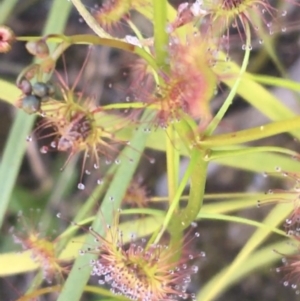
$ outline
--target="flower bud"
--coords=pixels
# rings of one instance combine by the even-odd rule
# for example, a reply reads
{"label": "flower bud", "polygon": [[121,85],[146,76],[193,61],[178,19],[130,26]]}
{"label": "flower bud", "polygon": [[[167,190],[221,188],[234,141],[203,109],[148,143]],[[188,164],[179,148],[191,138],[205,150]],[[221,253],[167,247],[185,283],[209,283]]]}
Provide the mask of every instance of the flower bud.
{"label": "flower bud", "polygon": [[31,54],[41,59],[45,58],[49,56],[49,49],[47,44],[42,38],[41,40],[35,41],[31,41],[26,44],[26,48],[30,54]]}
{"label": "flower bud", "polygon": [[14,40],[15,40],[15,36],[12,30],[9,28],[5,26],[0,26],[0,53],[5,53],[11,50],[11,45]]}
{"label": "flower bud", "polygon": [[31,95],[32,91],[32,86],[30,82],[30,81],[25,78],[23,78],[19,81],[21,82],[17,82],[17,85],[20,90],[26,95]]}
{"label": "flower bud", "polygon": [[21,101],[21,107],[27,114],[31,114],[35,113],[40,110],[40,99],[37,97],[33,95],[27,95],[29,96],[25,96]]}
{"label": "flower bud", "polygon": [[45,83],[41,82],[35,82],[37,83],[33,84],[32,89],[32,93],[36,96],[40,98],[42,98],[48,95],[48,87]]}

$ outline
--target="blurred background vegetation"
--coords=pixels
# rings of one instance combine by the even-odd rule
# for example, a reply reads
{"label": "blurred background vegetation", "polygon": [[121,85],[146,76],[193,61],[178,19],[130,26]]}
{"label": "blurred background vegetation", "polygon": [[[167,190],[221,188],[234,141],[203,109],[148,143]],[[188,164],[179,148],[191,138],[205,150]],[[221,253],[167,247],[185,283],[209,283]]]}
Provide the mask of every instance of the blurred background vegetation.
{"label": "blurred background vegetation", "polygon": [[[73,158],[63,173],[59,171],[68,156],[62,153],[50,153],[43,155],[39,150],[43,142],[34,140],[27,144],[26,154],[23,160],[10,200],[9,207],[1,230],[0,245],[0,253],[17,250],[18,246],[14,244],[10,231],[11,227],[17,227],[17,215],[20,210],[25,212],[30,208],[41,208],[42,228],[46,229],[49,235],[53,235],[66,227],[67,222],[55,218],[56,212],[62,212],[67,219],[71,220],[102,175],[93,173],[85,179],[87,188],[83,191],[78,191],[77,185],[81,168],[81,158]],[[202,221],[198,224],[201,236],[199,248],[207,253],[207,260],[199,262],[200,272],[193,282],[191,290],[198,291],[212,277],[233,260],[254,230],[251,226],[219,221]],[[124,70],[129,71],[128,61],[133,63],[134,57],[124,52],[106,47],[97,46],[93,49],[78,88],[95,97],[103,104],[120,101],[128,83],[128,76],[124,76]],[[217,299],[221,301],[256,300],[272,301],[279,300],[297,300],[295,293],[280,284],[281,279],[271,266],[266,266],[258,271],[254,271],[244,279],[233,286]],[[254,173],[212,163],[209,168],[206,193],[257,192],[264,192],[271,188],[287,187],[285,182],[280,179],[265,178],[262,173]],[[0,2],[0,22],[10,26],[18,36],[27,36],[40,35],[48,16],[52,4],[52,0],[20,0],[11,2],[11,10],[3,11],[1,7],[5,1]],[[296,81],[300,81],[300,25],[298,21],[300,17],[300,8],[288,7],[289,13],[286,32],[279,31],[271,37],[279,59],[289,77]],[[167,195],[166,186],[165,154],[147,149],[147,155],[155,157],[156,163],[150,166],[145,158],[135,174],[147,188],[148,194],[162,196]],[[266,118],[237,96],[218,131],[227,132],[259,125],[267,122]],[[18,42],[8,54],[0,54],[0,78],[13,82],[21,70],[31,62],[32,58],[25,49],[24,44]],[[258,43],[258,38],[254,38],[249,70],[254,73],[280,76],[279,70],[263,47]],[[0,300],[14,300],[22,295],[34,277],[31,273],[9,277],[5,280],[0,279]],[[73,46],[64,55],[70,82],[76,77],[87,54],[87,47]],[[2,154],[16,113],[16,109],[0,101],[0,154]],[[84,23],[76,10],[72,7],[64,30],[65,34],[91,33],[89,27]],[[286,134],[259,141],[260,145],[281,145],[295,150],[299,149],[299,142]],[[300,112],[299,97],[280,88],[273,88],[272,92],[296,112]],[[236,211],[235,215],[261,221],[270,209],[269,205],[257,210],[254,203],[252,208]],[[136,13],[131,16],[143,33],[151,35],[152,29],[149,22]],[[232,35],[231,52],[232,59],[240,63],[241,59],[241,41]],[[228,93],[228,88],[220,84],[218,93],[211,105],[215,113]],[[94,0],[83,0],[84,4],[91,9],[101,2]],[[56,68],[62,74],[66,73],[61,61]],[[266,244],[278,240],[275,235],[266,240]],[[22,143],[26,140],[26,136],[20,135],[17,140]],[[183,172],[187,163],[183,159],[180,166]],[[175,8],[182,1],[170,1]],[[44,300],[56,300],[54,296],[49,296]],[[40,223],[39,215],[32,223]],[[95,300],[88,297],[81,300]],[[280,265],[280,255],[276,265]],[[56,19],[60,18],[59,10]],[[287,249],[295,247],[287,245]],[[274,161],[274,170],[277,165]]]}

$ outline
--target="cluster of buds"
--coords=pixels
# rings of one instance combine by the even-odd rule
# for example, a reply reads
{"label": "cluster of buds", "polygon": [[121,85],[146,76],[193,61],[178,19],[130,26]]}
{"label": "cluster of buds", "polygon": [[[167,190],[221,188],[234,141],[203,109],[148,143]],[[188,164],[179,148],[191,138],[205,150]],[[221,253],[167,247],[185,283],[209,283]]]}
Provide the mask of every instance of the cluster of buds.
{"label": "cluster of buds", "polygon": [[[40,73],[43,67],[48,64],[51,60],[48,53],[40,65],[35,64],[26,68],[17,81],[17,85],[22,92],[21,96],[17,102],[17,106],[21,108],[28,114],[39,113],[42,119],[35,130],[40,139],[47,138],[53,139],[49,144],[41,146],[41,153],[48,153],[49,151],[68,152],[69,154],[63,169],[74,155],[82,152],[84,153],[83,166],[81,173],[80,181],[78,185],[78,189],[84,189],[84,184],[82,183],[83,173],[90,174],[90,170],[86,168],[87,158],[92,164],[94,169],[98,169],[100,165],[100,155],[104,156],[107,162],[120,161],[116,158],[119,152],[119,148],[128,144],[128,141],[119,139],[115,136],[118,131],[123,128],[128,121],[117,116],[107,114],[101,106],[97,106],[93,97],[86,96],[81,92],[76,91],[77,85],[83,71],[87,63],[89,55],[86,58],[81,69],[72,87],[67,83],[59,73],[55,71],[57,83],[53,84],[48,81],[38,81],[32,84],[32,80],[40,77]],[[44,39],[31,43],[29,48],[31,53],[41,56],[39,49],[39,45],[46,45]],[[27,136],[27,141],[32,141],[32,136]]]}
{"label": "cluster of buds", "polygon": [[41,112],[41,106],[43,102],[47,102],[53,97],[55,92],[54,87],[51,83],[37,82],[33,84],[26,78],[23,78],[16,84],[23,93],[22,97],[21,97],[17,106],[21,107],[27,114],[32,114],[36,113]]}

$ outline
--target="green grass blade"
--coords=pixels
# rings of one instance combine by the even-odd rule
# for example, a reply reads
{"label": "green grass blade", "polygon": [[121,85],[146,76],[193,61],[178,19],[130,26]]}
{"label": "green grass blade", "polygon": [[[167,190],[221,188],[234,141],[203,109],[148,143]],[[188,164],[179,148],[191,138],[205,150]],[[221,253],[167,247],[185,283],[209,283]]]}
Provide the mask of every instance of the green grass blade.
{"label": "green grass blade", "polygon": [[159,67],[163,70],[168,70],[167,57],[168,59],[168,41],[169,37],[166,30],[167,22],[167,0],[153,0],[153,8],[154,16],[153,14],[154,32],[154,44],[156,61]]}
{"label": "green grass blade", "polygon": [[[281,251],[283,248],[285,254],[291,254],[295,252],[294,247],[286,248],[287,242],[286,240],[284,241],[271,244],[266,247],[255,252],[250,256],[248,258],[244,263],[242,269],[237,269],[230,279],[227,284],[227,290],[231,286],[242,281],[246,277],[252,273],[256,270],[261,270],[271,266],[277,261],[280,260],[280,256],[272,251],[275,250]],[[227,266],[214,278],[214,282],[216,283],[224,277],[228,270]],[[207,289],[210,288],[212,291],[214,288],[212,282],[210,287],[206,287]],[[201,300],[201,292],[198,296],[197,300]],[[276,284],[273,286],[276,287]]]}
{"label": "green grass blade", "polygon": [[[253,235],[249,238],[247,242],[243,248],[226,270],[225,274],[224,272],[219,273],[204,286],[201,291],[197,296],[197,300],[205,301],[209,301],[213,300],[224,291],[226,290],[234,277],[235,273],[240,270],[243,270],[244,265],[248,259],[258,246],[265,241],[265,239],[270,235],[270,230],[265,228],[260,228],[255,231]],[[291,207],[279,204],[274,208],[262,222],[270,227],[277,227],[286,217],[291,211]]]}
{"label": "green grass blade", "polygon": [[[266,247],[255,252],[251,255],[243,265],[243,269],[238,269],[232,276],[229,283],[228,282],[227,288],[232,285],[241,281],[245,277],[256,270],[260,270],[264,268],[269,267],[277,261],[281,260],[280,255],[274,252],[274,250],[279,251],[283,250],[286,255],[295,253],[295,249],[292,245],[288,247],[288,240],[284,240],[284,241],[271,244]],[[273,286],[276,287],[276,282]]]}
{"label": "green grass blade", "polygon": [[[19,170],[26,148],[26,143],[25,139],[30,132],[34,121],[34,117],[29,116],[22,112],[18,111],[7,142],[5,147],[0,166],[0,189],[1,193],[0,212],[0,226],[2,225],[4,217]],[[71,4],[68,1],[54,0],[44,29],[43,34],[58,32],[58,33],[63,31],[71,8]]]}
{"label": "green grass blade", "polygon": [[251,219],[244,218],[235,216],[233,216],[222,214],[208,213],[201,211],[199,215],[200,219],[206,219],[218,221],[225,221],[243,224],[256,227],[261,229],[265,229],[271,232],[284,236],[286,236],[285,232],[274,227],[268,225],[264,223],[258,222]]}
{"label": "green grass blade", "polygon": [[0,5],[0,24],[1,24],[5,23],[7,19],[8,19],[12,12],[15,6],[18,1],[19,0],[3,0]]}
{"label": "green grass blade", "polygon": [[292,80],[270,76],[265,75],[253,74],[248,73],[247,76],[248,76],[258,83],[272,86],[277,87],[285,88],[291,90],[295,92],[300,92],[300,85],[299,83]]}
{"label": "green grass blade", "polygon": [[[103,223],[101,216],[101,214],[105,215],[105,221],[110,225],[113,218],[114,210],[119,207],[128,186],[134,173],[145,145],[147,136],[141,127],[137,131],[131,141],[131,145],[134,147],[126,147],[122,153],[125,156],[121,156],[121,158],[132,158],[134,163],[125,162],[119,167],[104,198],[104,200],[99,212],[96,216],[93,226],[94,230],[98,232],[101,236],[104,234]],[[89,264],[90,260],[95,258],[95,255],[89,254],[77,258],[62,291],[58,301],[70,301],[68,300],[76,301],[80,299],[85,286],[90,276],[90,271]],[[87,246],[93,245],[94,241],[94,236],[89,235],[86,241]],[[114,205],[111,203],[110,198],[114,198]],[[148,118],[148,112],[146,112],[144,117]]]}

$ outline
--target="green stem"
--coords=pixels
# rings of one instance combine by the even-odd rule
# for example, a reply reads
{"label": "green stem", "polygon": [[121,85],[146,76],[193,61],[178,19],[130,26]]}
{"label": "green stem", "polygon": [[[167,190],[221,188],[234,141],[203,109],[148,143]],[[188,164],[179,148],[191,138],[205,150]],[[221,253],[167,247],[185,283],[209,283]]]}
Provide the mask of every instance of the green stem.
{"label": "green stem", "polygon": [[[177,133],[180,138],[181,142],[180,144],[178,143],[176,144],[176,148],[180,148],[184,145],[186,149],[186,153],[190,155],[192,149],[195,144],[195,141],[199,140],[199,137],[197,125],[193,119],[189,116],[183,113],[180,122],[176,123],[174,123],[174,129],[175,127]],[[181,152],[182,154],[182,149]]]}
{"label": "green stem", "polygon": [[101,106],[101,110],[106,110],[123,109],[131,109],[136,108],[134,109],[143,108],[147,107],[148,108],[152,108],[156,109],[157,106],[155,105],[149,105],[148,107],[145,103],[141,102],[135,102],[131,103],[130,102],[126,103],[121,103],[109,104],[102,107]]}
{"label": "green stem", "polygon": [[87,24],[99,37],[104,38],[114,38],[109,34],[101,27],[100,26],[84,5],[82,4],[80,0],[71,0],[73,4],[76,8],[81,17],[82,17]]}
{"label": "green stem", "polygon": [[[127,20],[126,20],[129,26],[132,30],[136,36],[139,40],[143,40],[143,36],[138,27],[129,19]],[[150,52],[148,46],[147,48],[148,52]]]}
{"label": "green stem", "polygon": [[246,46],[245,53],[242,65],[240,69],[239,75],[230,91],[229,95],[228,96],[222,106],[205,131],[205,136],[209,136],[214,132],[218,125],[220,121],[221,121],[231,105],[233,100],[237,93],[237,90],[241,81],[241,79],[243,75],[246,71],[247,66],[249,62],[250,55],[251,35],[250,28],[248,22],[245,23],[246,38],[247,36],[246,42]]}
{"label": "green stem", "polygon": [[[182,226],[178,224],[178,220],[177,218],[175,222],[174,220],[174,214],[177,208],[183,192],[193,171],[197,164],[198,154],[198,152],[193,152],[192,156],[187,169],[180,183],[173,200],[166,215],[161,229],[157,235],[155,239],[155,243],[159,242],[160,239],[163,234],[167,229],[173,217],[173,219],[176,224],[172,223],[172,229],[170,224],[170,232],[172,233],[178,231]],[[198,211],[196,214],[197,215]]]}
{"label": "green stem", "polygon": [[[218,201],[220,199],[225,199],[244,198],[256,198],[258,199],[262,197],[260,196],[265,196],[265,193],[212,193],[210,194],[205,194],[204,197],[205,200],[214,200]],[[152,197],[151,196],[150,201],[157,202],[164,202],[168,200],[168,198],[166,197]],[[188,200],[189,196],[187,195],[185,195],[181,197],[181,200]]]}
{"label": "green stem", "polygon": [[171,204],[173,202],[178,185],[179,170],[179,158],[180,160],[179,154],[175,148],[173,143],[174,143],[176,135],[176,133],[173,127],[169,126],[167,130],[166,146],[167,166],[168,188],[169,203]]}
{"label": "green stem", "polygon": [[285,88],[291,90],[295,92],[300,92],[300,85],[299,83],[292,80],[280,78],[272,76],[262,75],[256,74],[252,74],[248,73],[246,76],[252,79],[256,82],[263,84],[272,86]]}
{"label": "green stem", "polygon": [[200,141],[198,143],[199,146],[207,148],[213,148],[211,147],[239,144],[257,140],[269,137],[275,135],[295,130],[300,128],[300,117],[298,116],[291,119],[279,121],[253,128],[231,133],[207,137],[205,137]]}
{"label": "green stem", "polygon": [[248,154],[252,153],[269,152],[273,152],[285,154],[294,157],[299,157],[299,153],[296,152],[288,149],[279,147],[271,146],[267,146],[265,147],[249,147],[240,149],[215,151],[211,151],[210,153],[205,156],[205,160],[210,161],[216,160],[222,158]]}
{"label": "green stem", "polygon": [[233,222],[248,225],[253,226],[257,228],[265,229],[285,237],[288,237],[288,234],[285,233],[285,231],[281,230],[276,227],[271,226],[262,222],[258,222],[254,220],[248,219],[246,219],[242,217],[226,215],[227,214],[210,213],[202,212],[198,215],[200,220],[205,219],[211,220],[222,221]]}
{"label": "green stem", "polygon": [[[190,225],[196,218],[203,204],[206,176],[207,163],[203,159],[203,152],[196,150],[192,152],[190,164],[178,189],[174,200],[170,207],[163,224],[163,226],[158,236],[162,234],[169,224],[168,228],[171,235],[171,240],[170,245],[177,247],[176,251],[172,257],[172,260],[177,261],[181,256],[181,249],[177,246],[182,243],[183,235],[183,230],[190,226]],[[175,211],[182,195],[188,179],[190,179],[190,192],[187,205],[186,207],[178,212]]]}
{"label": "green stem", "polygon": [[168,71],[168,62],[167,64],[168,53],[167,49],[168,45],[168,35],[166,30],[167,22],[167,0],[153,0],[153,12],[154,34],[154,45],[157,65],[164,71]]}
{"label": "green stem", "polygon": [[[123,40],[117,39],[112,37],[110,38],[104,37],[100,37],[93,35],[75,35],[69,36],[54,34],[56,35],[50,35],[47,37],[47,41],[57,43],[61,42],[65,42],[71,45],[77,44],[98,45],[106,46],[115,48],[119,49],[136,54],[145,60],[155,71],[159,71],[158,65],[152,55],[150,54],[142,48],[129,43]],[[38,40],[42,37],[18,37],[18,41],[33,41]]]}
{"label": "green stem", "polygon": [[[182,210],[180,212],[181,227],[184,229],[188,227],[196,218],[202,207],[204,198],[206,179],[208,162],[204,161],[206,154],[201,151],[197,150],[193,150],[192,155],[195,161],[194,164],[194,168],[190,180],[190,192],[187,206]],[[174,231],[177,223],[173,223]]]}

